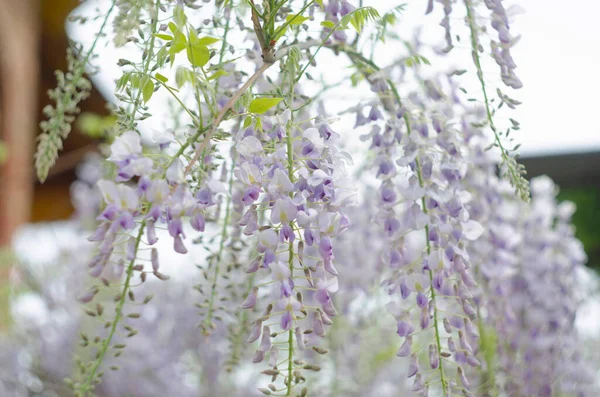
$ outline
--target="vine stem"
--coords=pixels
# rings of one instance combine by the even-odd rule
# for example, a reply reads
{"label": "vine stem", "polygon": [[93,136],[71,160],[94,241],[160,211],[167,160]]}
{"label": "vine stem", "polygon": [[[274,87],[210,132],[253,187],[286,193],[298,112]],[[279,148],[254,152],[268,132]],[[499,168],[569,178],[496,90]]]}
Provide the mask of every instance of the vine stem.
{"label": "vine stem", "polygon": [[263,64],[229,100],[222,109],[213,121],[210,128],[206,134],[203,140],[196,150],[195,154],[188,164],[184,171],[184,177],[190,174],[192,168],[200,158],[207,147],[210,140],[227,113],[234,106],[236,101],[258,80],[266,70],[275,63],[264,62]]}
{"label": "vine stem", "polygon": [[[115,316],[109,333],[107,337],[104,341],[93,366],[84,384],[80,388],[83,397],[85,397],[90,390],[93,381],[107,351],[109,346],[111,343],[119,323],[122,317],[124,304],[130,287],[131,280],[133,273],[133,268],[136,257],[134,257],[130,262],[128,266],[125,281],[118,304],[117,304]],[[146,222],[143,220],[140,225],[135,244],[135,251],[137,254]]]}
{"label": "vine stem", "polygon": [[217,283],[220,271],[222,256],[224,249],[226,240],[228,236],[227,228],[231,212],[231,207],[233,191],[234,172],[236,159],[234,154],[232,161],[228,185],[228,196],[226,202],[226,206],[223,224],[221,234],[218,252],[216,258],[214,275],[211,287],[211,295],[210,297],[207,315],[205,321],[205,326],[207,330],[210,327],[214,310],[214,302],[216,295],[216,291]]}
{"label": "vine stem", "polygon": [[[507,163],[508,159],[511,157],[507,150],[503,145],[494,123],[491,109],[488,97],[486,85],[483,76],[483,72],[479,55],[476,29],[477,29],[470,0],[464,0],[467,14],[467,19],[469,26],[473,61],[477,71],[477,76],[480,83],[484,99],[484,103],[486,111],[487,120],[494,135],[494,139],[501,152],[503,163]],[[515,171],[514,167],[507,166],[511,178],[511,182],[516,189],[518,189],[520,177]]]}
{"label": "vine stem", "polygon": [[[160,0],[157,0],[155,5],[157,12],[152,21],[151,32],[150,40],[148,46],[148,51],[147,56],[142,73],[144,75],[148,74],[148,72],[153,55],[154,46],[155,40],[155,34],[153,34],[157,31],[158,23],[158,12],[160,5]],[[132,118],[130,124],[129,129],[133,130],[135,126],[135,118],[141,102],[142,89],[140,88],[137,93],[134,103],[133,111],[131,113]]]}
{"label": "vine stem", "polygon": [[[288,165],[288,176],[291,183],[294,183],[294,163],[293,140],[292,132],[293,116],[293,111],[286,127],[286,146]],[[292,390],[293,359],[294,349],[293,340],[294,336],[293,327],[288,330],[288,361],[287,390],[286,395],[291,397]],[[289,249],[288,262],[290,273],[290,277],[294,278],[294,251],[293,242],[289,241]],[[291,107],[294,99],[294,91],[296,80],[294,77],[294,73],[290,71],[289,76],[290,80],[289,95],[289,104]],[[294,223],[293,221],[288,224],[293,231],[294,229]],[[288,196],[293,197],[292,191]],[[296,70],[294,65],[293,71]]]}
{"label": "vine stem", "polygon": [[[126,279],[122,289],[120,299],[117,305],[114,319],[108,335],[104,341],[87,378],[85,382],[80,389],[81,393],[85,397],[91,388],[96,376],[98,370],[111,343],[119,323],[122,317],[123,309],[126,299],[127,294],[130,288],[131,279],[133,274],[133,268],[146,223],[143,219],[139,226],[139,230],[136,238],[134,250],[136,254],[127,267]],[[157,29],[158,23],[158,15],[155,15],[152,22],[151,30],[152,34],[148,46],[148,55],[144,67],[143,73],[147,74],[152,57],[155,39],[154,33]],[[139,91],[137,95],[131,115],[132,119],[130,125],[132,129],[135,121],[135,115],[139,106],[141,91]],[[156,8],[158,11],[160,4],[160,0],[156,0]],[[112,5],[110,12],[116,3],[116,0]],[[104,26],[108,19],[108,14],[103,25]]]}

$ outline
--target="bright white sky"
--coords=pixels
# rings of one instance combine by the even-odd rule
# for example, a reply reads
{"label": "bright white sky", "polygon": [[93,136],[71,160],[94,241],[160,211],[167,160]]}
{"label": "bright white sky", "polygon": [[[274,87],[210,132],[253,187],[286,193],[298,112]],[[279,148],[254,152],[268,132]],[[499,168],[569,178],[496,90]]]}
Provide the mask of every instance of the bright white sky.
{"label": "bright white sky", "polygon": [[[567,3],[556,0],[519,0],[510,2],[505,0],[505,5],[518,4],[523,12],[515,18],[511,31],[515,35],[522,35],[521,41],[513,48],[513,56],[518,66],[517,73],[525,86],[513,95],[524,103],[515,112],[505,115],[521,122],[521,130],[513,134],[514,141],[522,143],[520,152],[524,155],[600,150],[600,125],[597,120],[600,86],[600,27],[596,17],[600,12],[600,3],[588,0],[572,0]],[[406,0],[408,6],[402,21],[401,32],[410,32],[415,25],[426,24],[430,27],[427,38],[433,37],[439,40],[444,34],[438,26],[441,6],[437,4],[436,13],[428,17],[423,15],[426,2],[421,0]],[[112,93],[113,81],[121,75],[115,61],[121,56],[110,48],[98,48],[103,72],[95,78],[103,93],[110,97]],[[92,25],[68,27],[71,35],[84,43],[93,41],[95,30]],[[372,0],[363,2],[385,12],[391,5],[400,5],[402,1]],[[462,67],[471,68],[469,51],[465,48],[458,48],[454,52]],[[498,68],[491,62],[484,65],[486,78],[493,79],[499,74]],[[336,81],[336,68],[329,68],[324,77]],[[109,3],[90,1],[83,4],[90,9],[99,3],[106,9]],[[460,1],[455,7],[455,18],[460,19],[463,14]],[[326,62],[327,56],[322,52],[319,58]],[[459,20],[453,20],[454,25],[460,25]],[[356,92],[349,92],[349,96],[357,96]],[[480,92],[472,90],[474,97]],[[467,43],[465,36],[463,43]]]}
{"label": "bright white sky", "polygon": [[521,0],[520,3],[527,12],[516,20],[514,29],[522,34],[522,41],[514,48],[514,57],[519,67],[519,75],[524,83],[521,96],[523,103],[516,118],[522,123],[522,131],[523,152],[532,153],[600,150],[600,125],[597,120],[599,114],[600,72],[600,25],[597,18],[600,12],[600,2],[587,0],[572,0],[565,2],[554,0]]}

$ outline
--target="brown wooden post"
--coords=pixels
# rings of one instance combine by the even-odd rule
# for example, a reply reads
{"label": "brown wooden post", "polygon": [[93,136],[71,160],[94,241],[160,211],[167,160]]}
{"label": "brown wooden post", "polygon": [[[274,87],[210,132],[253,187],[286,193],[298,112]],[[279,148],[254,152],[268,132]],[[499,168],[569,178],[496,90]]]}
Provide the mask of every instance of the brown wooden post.
{"label": "brown wooden post", "polygon": [[[39,0],[0,0],[0,136],[8,150],[8,156],[0,168],[0,261],[6,262],[7,255],[2,255],[9,249],[14,231],[22,224],[29,221],[34,188],[33,171],[33,150],[37,130],[39,69]],[[9,320],[8,299],[8,278],[12,263],[0,263],[0,329],[5,327]]]}
{"label": "brown wooden post", "polygon": [[34,188],[33,169],[33,153],[37,129],[38,111],[39,55],[39,0],[0,0],[0,115],[0,135],[8,149],[8,157],[6,162],[0,166],[0,246],[9,245],[14,232],[19,225],[29,221]]}

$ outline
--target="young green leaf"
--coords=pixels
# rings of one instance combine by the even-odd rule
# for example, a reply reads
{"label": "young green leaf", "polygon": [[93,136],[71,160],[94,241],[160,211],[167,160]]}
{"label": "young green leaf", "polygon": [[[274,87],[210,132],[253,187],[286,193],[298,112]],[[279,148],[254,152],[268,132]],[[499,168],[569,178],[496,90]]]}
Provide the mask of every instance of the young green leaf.
{"label": "young green leaf", "polygon": [[148,102],[152,96],[154,92],[154,85],[153,81],[149,78],[146,78],[146,80],[143,86],[142,95],[143,93],[143,98],[144,102]]}
{"label": "young green leaf", "polygon": [[181,51],[186,48],[187,44],[187,40],[184,34],[179,31],[177,31],[171,44],[171,46],[169,52],[172,55],[179,53]]}
{"label": "young green leaf", "polygon": [[206,36],[207,37],[203,37],[198,40],[198,44],[206,46],[213,44],[220,41],[220,39],[212,37]]}
{"label": "young green leaf", "polygon": [[184,8],[180,6],[176,6],[173,13],[174,20],[176,25],[180,27],[182,27],[186,24],[187,20],[187,16],[185,14]]}
{"label": "young green leaf", "polygon": [[162,82],[165,83],[168,81],[168,78],[165,76],[159,73],[156,73],[155,75],[156,79],[157,79]]}
{"label": "young green leaf", "polygon": [[210,58],[210,54],[207,47],[199,44],[189,45],[187,48],[187,55],[188,59],[193,66],[198,67],[202,67],[207,64]]}
{"label": "young green leaf", "polygon": [[376,9],[372,7],[363,7],[357,9],[341,18],[340,24],[345,27],[350,23],[355,29],[359,33],[361,32],[367,22],[379,20],[380,16]]}
{"label": "young green leaf", "polygon": [[215,72],[215,73],[208,77],[208,81],[216,79],[222,76],[226,76],[230,74],[221,69],[220,69]]}
{"label": "young green leaf", "polygon": [[290,23],[288,24],[295,25],[300,25],[311,18],[307,17],[297,14],[291,14],[286,17],[286,21]]}
{"label": "young green leaf", "polygon": [[244,129],[250,126],[253,120],[253,117],[251,116],[247,116],[244,121],[243,126]]}
{"label": "young green leaf", "polygon": [[177,87],[180,88],[185,84],[192,81],[194,77],[193,76],[193,72],[190,70],[184,67],[177,67],[175,79]]}
{"label": "young green leaf", "polygon": [[258,114],[262,114],[282,101],[282,98],[257,98],[250,103],[249,110],[252,113]]}
{"label": "young green leaf", "polygon": [[159,38],[163,40],[169,41],[173,40],[173,36],[165,34],[155,34],[155,37]]}
{"label": "young green leaf", "polygon": [[331,21],[327,20],[321,22],[321,26],[323,26],[330,29],[334,29],[335,27],[335,23]]}

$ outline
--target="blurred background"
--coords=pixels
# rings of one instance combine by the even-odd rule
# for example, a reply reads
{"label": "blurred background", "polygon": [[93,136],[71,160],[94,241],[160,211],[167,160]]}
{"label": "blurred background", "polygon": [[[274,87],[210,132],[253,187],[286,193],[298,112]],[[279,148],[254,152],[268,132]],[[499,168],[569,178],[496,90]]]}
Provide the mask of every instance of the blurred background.
{"label": "blurred background", "polygon": [[[539,0],[522,0],[514,11],[519,14],[512,29],[522,35],[521,42],[515,47],[514,56],[519,66],[519,76],[526,86],[518,93],[523,103],[514,116],[521,124],[522,128],[515,140],[522,143],[521,160],[531,177],[547,174],[561,187],[560,198],[573,201],[577,206],[574,222],[589,257],[588,266],[600,271],[600,184],[600,128],[597,122],[597,93],[600,89],[600,26],[594,19],[600,9],[600,5],[586,0],[574,0],[566,7],[558,2]],[[75,167],[88,153],[97,151],[99,139],[94,138],[108,114],[101,79],[97,79],[91,96],[81,104],[82,114],[66,142],[63,151],[44,185],[36,182],[33,170],[33,154],[43,109],[49,102],[46,92],[57,84],[53,71],[66,68],[65,55],[69,40],[66,25],[68,14],[81,4],[78,0],[0,0],[0,141],[0,246],[3,250],[0,265],[0,327],[8,321],[7,299],[9,278],[12,261],[8,253],[20,226],[31,223],[50,222],[69,219],[73,213],[68,188],[75,178]],[[88,26],[70,32],[85,41],[94,35]],[[423,7],[407,7],[414,10],[421,16]],[[103,61],[114,65],[115,59]]]}

